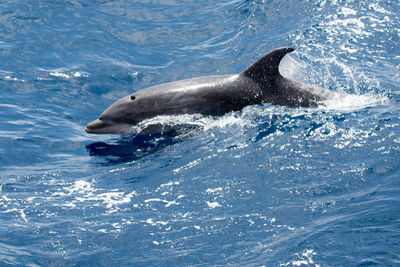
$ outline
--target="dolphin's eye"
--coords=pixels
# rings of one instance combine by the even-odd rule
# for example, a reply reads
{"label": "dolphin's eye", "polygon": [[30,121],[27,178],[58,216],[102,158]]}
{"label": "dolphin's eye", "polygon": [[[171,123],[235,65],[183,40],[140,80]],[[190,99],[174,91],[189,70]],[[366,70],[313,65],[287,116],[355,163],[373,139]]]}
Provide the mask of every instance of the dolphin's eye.
{"label": "dolphin's eye", "polygon": [[133,95],[130,96],[131,100],[135,100],[137,98]]}

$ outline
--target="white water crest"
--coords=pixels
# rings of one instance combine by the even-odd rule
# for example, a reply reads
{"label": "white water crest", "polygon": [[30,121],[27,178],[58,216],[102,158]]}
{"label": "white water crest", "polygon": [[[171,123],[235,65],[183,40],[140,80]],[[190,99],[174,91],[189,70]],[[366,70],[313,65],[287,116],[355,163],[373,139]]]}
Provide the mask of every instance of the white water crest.
{"label": "white water crest", "polygon": [[329,110],[348,111],[353,111],[361,109],[375,106],[389,102],[389,98],[385,95],[378,95],[371,93],[360,95],[353,94],[337,93],[333,93],[333,98],[328,99],[322,102],[320,108]]}

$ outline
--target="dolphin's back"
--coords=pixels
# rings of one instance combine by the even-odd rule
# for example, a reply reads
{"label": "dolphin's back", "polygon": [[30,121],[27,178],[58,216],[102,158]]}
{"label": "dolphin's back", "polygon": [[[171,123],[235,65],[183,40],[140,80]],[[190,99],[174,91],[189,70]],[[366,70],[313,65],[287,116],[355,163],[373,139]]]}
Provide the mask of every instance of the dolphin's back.
{"label": "dolphin's back", "polygon": [[137,92],[131,95],[140,107],[141,110],[145,110],[150,113],[154,112],[158,114],[162,113],[167,115],[182,114],[189,114],[198,113],[206,115],[220,115],[233,110],[238,110],[243,108],[243,99],[249,99],[249,90],[255,91],[254,95],[258,92],[259,88],[250,79],[244,79],[238,75],[222,75],[220,76],[212,76],[202,77],[178,81],[151,87]]}
{"label": "dolphin's back", "polygon": [[238,75],[222,75],[220,76],[209,76],[177,81],[150,87],[122,98],[106,109],[100,117],[101,120],[108,120],[117,121],[135,124],[145,119],[160,115],[194,114],[197,113],[205,115],[220,115],[230,111],[239,110],[250,103],[261,103],[262,99],[260,93],[260,88],[249,79]]}

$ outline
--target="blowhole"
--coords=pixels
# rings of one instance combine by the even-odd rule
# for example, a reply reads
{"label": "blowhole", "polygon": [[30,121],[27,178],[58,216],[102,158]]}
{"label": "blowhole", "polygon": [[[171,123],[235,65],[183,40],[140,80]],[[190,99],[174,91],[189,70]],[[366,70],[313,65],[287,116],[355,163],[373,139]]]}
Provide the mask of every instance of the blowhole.
{"label": "blowhole", "polygon": [[137,98],[133,95],[131,95],[130,98],[131,100],[135,100]]}

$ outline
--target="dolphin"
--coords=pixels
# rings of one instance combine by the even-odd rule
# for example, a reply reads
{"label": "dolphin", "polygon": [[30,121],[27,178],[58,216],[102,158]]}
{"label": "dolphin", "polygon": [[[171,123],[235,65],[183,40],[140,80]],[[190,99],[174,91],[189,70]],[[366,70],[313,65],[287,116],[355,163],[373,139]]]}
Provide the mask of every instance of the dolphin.
{"label": "dolphin", "polygon": [[199,114],[216,116],[229,112],[242,110],[245,106],[267,103],[291,107],[317,107],[319,102],[328,98],[331,91],[314,86],[302,84],[283,77],[279,72],[279,65],[283,57],[295,49],[288,47],[282,47],[269,52],[239,74],[229,75],[208,76],[189,79],[158,85],[141,90],[124,97],[114,103],[103,112],[99,118],[87,124],[85,132],[96,134],[128,134],[132,132],[132,127],[141,121],[162,115]]}

